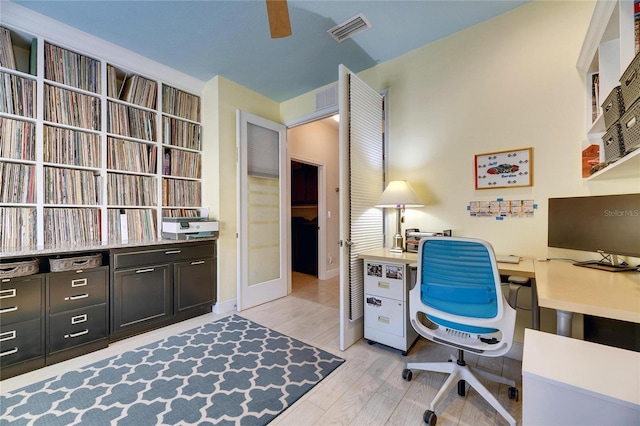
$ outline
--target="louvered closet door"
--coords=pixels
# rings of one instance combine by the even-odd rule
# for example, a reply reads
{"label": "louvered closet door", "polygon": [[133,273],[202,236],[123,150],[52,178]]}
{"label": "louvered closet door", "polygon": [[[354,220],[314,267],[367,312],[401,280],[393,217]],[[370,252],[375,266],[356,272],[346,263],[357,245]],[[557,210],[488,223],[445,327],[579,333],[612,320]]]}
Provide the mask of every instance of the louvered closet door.
{"label": "louvered closet door", "polygon": [[341,292],[340,309],[341,320],[340,341],[342,351],[363,337],[364,294],[363,281],[363,261],[357,257],[361,253],[383,247],[383,211],[374,206],[383,191],[383,103],[384,98],[341,64],[339,71],[339,107],[341,119],[340,126],[340,195],[341,274],[340,279]]}

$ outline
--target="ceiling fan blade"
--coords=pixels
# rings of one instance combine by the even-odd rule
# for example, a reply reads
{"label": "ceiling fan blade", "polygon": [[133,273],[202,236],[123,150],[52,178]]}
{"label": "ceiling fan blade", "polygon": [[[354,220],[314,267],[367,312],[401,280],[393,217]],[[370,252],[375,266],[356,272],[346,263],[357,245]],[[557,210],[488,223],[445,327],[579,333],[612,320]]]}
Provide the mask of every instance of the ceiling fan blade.
{"label": "ceiling fan blade", "polygon": [[266,0],[271,36],[273,38],[280,38],[289,36],[292,34],[287,3],[287,0]]}

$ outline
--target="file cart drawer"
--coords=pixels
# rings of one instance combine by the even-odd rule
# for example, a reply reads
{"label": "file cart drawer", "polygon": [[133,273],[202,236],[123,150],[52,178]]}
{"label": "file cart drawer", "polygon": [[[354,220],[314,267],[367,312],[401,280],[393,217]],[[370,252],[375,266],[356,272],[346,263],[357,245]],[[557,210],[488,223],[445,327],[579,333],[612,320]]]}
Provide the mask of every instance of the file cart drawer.
{"label": "file cart drawer", "polygon": [[[368,293],[365,297],[365,330],[379,330],[391,334],[399,336],[404,336],[405,308],[404,302],[392,299],[377,296]],[[377,339],[374,335],[364,337],[375,340]]]}
{"label": "file cart drawer", "polygon": [[72,272],[56,273],[49,274],[49,305],[50,313],[53,314],[72,309],[104,303],[106,302],[107,294],[107,267],[102,267],[85,271],[81,273]]}
{"label": "file cart drawer", "polygon": [[35,276],[3,279],[0,285],[0,324],[5,325],[28,320],[39,318],[41,314],[42,302],[42,293],[43,275]]}
{"label": "file cart drawer", "polygon": [[49,337],[48,353],[54,352],[80,345],[96,340],[106,338],[107,336],[106,304],[99,305],[67,312],[50,316],[49,323]]}
{"label": "file cart drawer", "polygon": [[43,340],[41,332],[41,322],[40,317],[32,320],[22,322],[10,325],[3,325],[0,329],[0,365],[5,366],[41,356],[43,355]]}
{"label": "file cart drawer", "polygon": [[364,279],[365,293],[367,293],[399,300],[405,300],[405,287],[404,282],[405,266],[401,264],[392,264],[383,262],[371,261],[365,261]]}

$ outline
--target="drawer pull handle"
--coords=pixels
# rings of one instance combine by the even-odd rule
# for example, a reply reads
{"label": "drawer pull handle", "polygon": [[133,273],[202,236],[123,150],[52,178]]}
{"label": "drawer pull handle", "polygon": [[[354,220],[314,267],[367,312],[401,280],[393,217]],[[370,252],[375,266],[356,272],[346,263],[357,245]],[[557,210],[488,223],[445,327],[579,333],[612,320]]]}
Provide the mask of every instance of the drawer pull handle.
{"label": "drawer pull handle", "polygon": [[191,265],[198,265],[203,264],[206,262],[203,260],[199,261],[195,261],[191,262]]}
{"label": "drawer pull handle", "polygon": [[16,338],[16,330],[11,330],[11,331],[0,333],[0,342],[5,341],[11,340]]}
{"label": "drawer pull handle", "polygon": [[156,269],[152,268],[150,268],[146,269],[136,270],[136,274],[143,273],[152,272]]}
{"label": "drawer pull handle", "polygon": [[81,314],[83,315],[78,315],[74,317],[71,318],[71,324],[78,324],[84,322],[86,322],[88,317],[87,318],[87,314]]}
{"label": "drawer pull handle", "polygon": [[389,325],[390,321],[389,317],[379,315],[378,317],[378,321]]}
{"label": "drawer pull handle", "polygon": [[390,287],[389,283],[387,282],[378,282],[378,287],[384,289],[389,289]]}
{"label": "drawer pull handle", "polygon": [[15,306],[11,307],[3,309],[0,310],[0,314],[7,313],[11,312],[16,311],[18,310],[18,306]]}
{"label": "drawer pull handle", "polygon": [[73,333],[64,335],[64,338],[72,338],[79,337],[81,336],[89,333],[89,330],[87,329],[84,330],[76,333]]}
{"label": "drawer pull handle", "polygon": [[14,354],[18,352],[18,347],[14,347],[13,349],[0,353],[0,357],[3,357],[9,355]]}
{"label": "drawer pull handle", "polygon": [[77,300],[83,299],[89,297],[89,294],[85,293],[85,294],[76,295],[67,297],[66,296],[64,300],[72,301]]}
{"label": "drawer pull handle", "polygon": [[181,250],[173,250],[169,251],[166,251],[165,254],[168,255],[173,254],[177,254],[181,253]]}
{"label": "drawer pull handle", "polygon": [[75,279],[71,281],[71,286],[74,287],[78,287],[87,285],[87,278],[82,278],[84,279]]}
{"label": "drawer pull handle", "polygon": [[0,291],[0,299],[2,299],[14,297],[16,296],[16,290],[15,288],[13,289],[9,289]]}

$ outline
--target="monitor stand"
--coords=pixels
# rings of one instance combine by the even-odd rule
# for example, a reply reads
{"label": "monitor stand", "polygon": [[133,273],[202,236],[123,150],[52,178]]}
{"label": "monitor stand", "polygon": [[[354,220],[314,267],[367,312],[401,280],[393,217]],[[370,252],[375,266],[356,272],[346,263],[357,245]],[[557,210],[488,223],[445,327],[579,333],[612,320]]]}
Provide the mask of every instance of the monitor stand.
{"label": "monitor stand", "polygon": [[636,267],[632,266],[612,265],[612,264],[599,261],[586,261],[582,262],[577,262],[573,265],[584,267],[606,271],[613,272],[636,271],[637,269]]}

